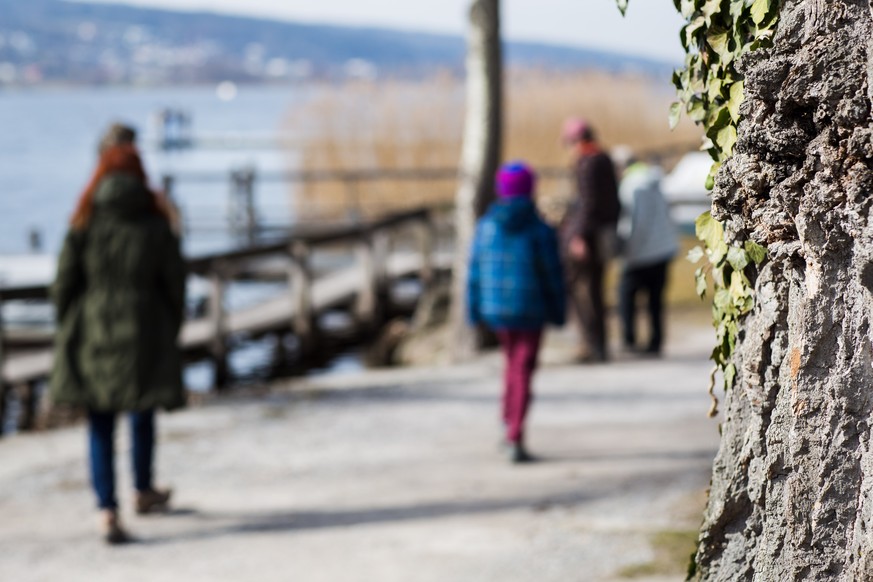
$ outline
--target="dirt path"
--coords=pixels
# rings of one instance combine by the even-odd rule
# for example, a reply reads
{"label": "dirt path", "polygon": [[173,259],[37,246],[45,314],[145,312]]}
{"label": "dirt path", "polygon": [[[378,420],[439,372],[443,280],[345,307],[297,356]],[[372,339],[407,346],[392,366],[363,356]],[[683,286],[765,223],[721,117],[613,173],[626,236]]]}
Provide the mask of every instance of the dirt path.
{"label": "dirt path", "polygon": [[680,580],[676,573],[659,577],[657,537],[695,528],[718,439],[717,424],[704,416],[710,403],[705,391],[711,333],[702,327],[675,331],[665,360],[619,361],[607,366],[583,367],[568,365],[566,335],[551,338],[529,425],[530,449],[543,460],[529,466],[510,466],[496,450],[499,436],[497,414],[500,361],[494,354],[470,365],[441,369],[405,369],[284,383],[267,396],[224,400],[160,418],[159,478],[176,488],[175,513],[142,519],[131,515],[127,458],[119,459],[124,518],[143,543],[108,549],[96,537],[96,518],[85,470],[85,435],[82,427],[0,440],[0,581],[277,581],[314,582],[589,581],[616,580],[635,572],[640,580]]}

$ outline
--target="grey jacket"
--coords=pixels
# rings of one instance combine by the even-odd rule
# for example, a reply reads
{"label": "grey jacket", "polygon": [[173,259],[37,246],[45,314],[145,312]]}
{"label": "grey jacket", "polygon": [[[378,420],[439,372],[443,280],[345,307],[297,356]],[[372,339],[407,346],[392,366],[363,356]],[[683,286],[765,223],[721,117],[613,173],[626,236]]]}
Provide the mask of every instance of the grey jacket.
{"label": "grey jacket", "polygon": [[679,250],[678,240],[675,226],[670,216],[670,209],[661,191],[660,185],[662,174],[660,169],[642,164],[635,164],[628,169],[621,183],[619,191],[623,212],[619,225],[619,235],[622,241],[622,254],[625,267],[629,268],[650,266],[671,259]]}

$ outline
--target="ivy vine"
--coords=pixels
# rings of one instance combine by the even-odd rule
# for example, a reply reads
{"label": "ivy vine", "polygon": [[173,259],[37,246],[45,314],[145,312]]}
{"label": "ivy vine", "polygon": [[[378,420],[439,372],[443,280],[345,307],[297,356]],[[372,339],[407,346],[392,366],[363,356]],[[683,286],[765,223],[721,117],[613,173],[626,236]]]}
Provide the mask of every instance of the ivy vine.
{"label": "ivy vine", "polygon": [[[740,119],[740,106],[744,97],[744,79],[736,67],[739,58],[746,53],[771,45],[779,14],[780,0],[673,0],[674,5],[686,21],[680,33],[680,40],[687,53],[684,66],[673,74],[673,81],[679,98],[670,108],[670,125],[674,128],[683,113],[705,129],[705,141],[702,149],[708,151],[714,162],[706,182],[707,189],[713,189],[715,177],[722,164],[732,155],[737,139],[737,126]],[[714,388],[716,373],[721,370],[726,391],[733,386],[737,371],[731,360],[737,340],[741,320],[754,306],[753,278],[756,267],[766,259],[766,249],[753,241],[726,240],[723,226],[706,211],[696,222],[696,234],[702,245],[689,252],[689,260],[696,263],[705,258],[708,262],[696,271],[697,292],[701,298],[705,297],[710,279],[713,285],[713,322],[718,340],[711,357],[716,366],[711,377],[710,395]],[[622,15],[627,10],[628,0],[616,0]],[[712,415],[717,414],[717,401],[713,395]]]}

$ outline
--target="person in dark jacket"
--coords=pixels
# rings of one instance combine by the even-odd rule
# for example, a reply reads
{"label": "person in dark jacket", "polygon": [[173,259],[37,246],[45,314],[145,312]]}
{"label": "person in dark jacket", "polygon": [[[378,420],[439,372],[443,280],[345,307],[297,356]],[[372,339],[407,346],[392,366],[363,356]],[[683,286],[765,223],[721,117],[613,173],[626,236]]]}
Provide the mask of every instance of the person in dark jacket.
{"label": "person in dark jacket", "polygon": [[116,413],[130,412],[132,431],[132,457],[136,492],[135,509],[141,514],[167,505],[170,493],[153,486],[152,463],[154,452],[154,412],[156,408],[173,409],[184,406],[185,398],[181,374],[181,356],[177,340],[183,317],[186,273],[176,236],[171,232],[169,221],[157,196],[148,189],[140,157],[131,138],[102,148],[98,167],[78,203],[59,259],[57,276],[52,292],[58,323],[54,365],[51,378],[51,395],[54,402],[88,409],[91,477],[102,515],[105,540],[113,544],[130,540],[119,522],[116,499],[113,443]]}
{"label": "person in dark jacket", "polygon": [[470,321],[475,324],[485,324],[495,331],[506,359],[503,399],[503,419],[506,429],[506,439],[513,463],[532,460],[524,445],[524,423],[531,399],[531,379],[536,366],[543,328],[547,324],[563,325],[565,318],[565,293],[562,268],[555,231],[541,220],[532,199],[535,185],[535,174],[524,163],[516,162],[502,166],[496,177],[497,200],[477,225],[471,255],[467,290]]}
{"label": "person in dark jacket", "polygon": [[585,120],[571,119],[565,123],[563,138],[566,145],[572,148],[575,156],[574,173],[575,197],[561,226],[562,243],[566,264],[570,301],[578,321],[581,342],[578,358],[580,362],[603,362],[608,360],[606,318],[604,300],[604,272],[615,249],[617,224],[620,212],[616,173],[610,157],[600,149],[591,126]]}

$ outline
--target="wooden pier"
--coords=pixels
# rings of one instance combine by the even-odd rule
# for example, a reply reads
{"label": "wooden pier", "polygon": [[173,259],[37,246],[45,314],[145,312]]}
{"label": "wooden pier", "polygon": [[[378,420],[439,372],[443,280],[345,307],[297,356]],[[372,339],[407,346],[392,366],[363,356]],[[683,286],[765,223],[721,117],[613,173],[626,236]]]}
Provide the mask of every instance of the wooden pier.
{"label": "wooden pier", "polygon": [[[364,223],[326,227],[298,228],[291,236],[269,244],[258,244],[239,250],[194,258],[188,261],[189,275],[206,280],[208,289],[204,312],[186,321],[180,335],[180,346],[190,358],[210,357],[215,363],[217,387],[228,381],[228,343],[233,336],[257,337],[269,334],[293,334],[296,343],[295,356],[304,359],[320,350],[328,332],[319,325],[320,316],[332,310],[345,310],[358,333],[376,331],[391,308],[391,287],[398,280],[414,276],[425,290],[434,279],[437,270],[448,268],[450,258],[437,254],[437,218],[434,209],[420,208]],[[48,377],[52,364],[51,334],[3,329],[0,321],[2,385],[0,389],[0,418],[6,418],[7,390],[16,390],[21,409],[18,418],[19,429],[33,427],[37,404],[37,385]],[[287,281],[287,288],[270,299],[244,309],[228,310],[226,298],[228,286],[235,281]],[[7,301],[48,300],[48,286],[0,288],[0,304]],[[336,266],[329,268],[319,266],[315,253],[332,249]]]}

